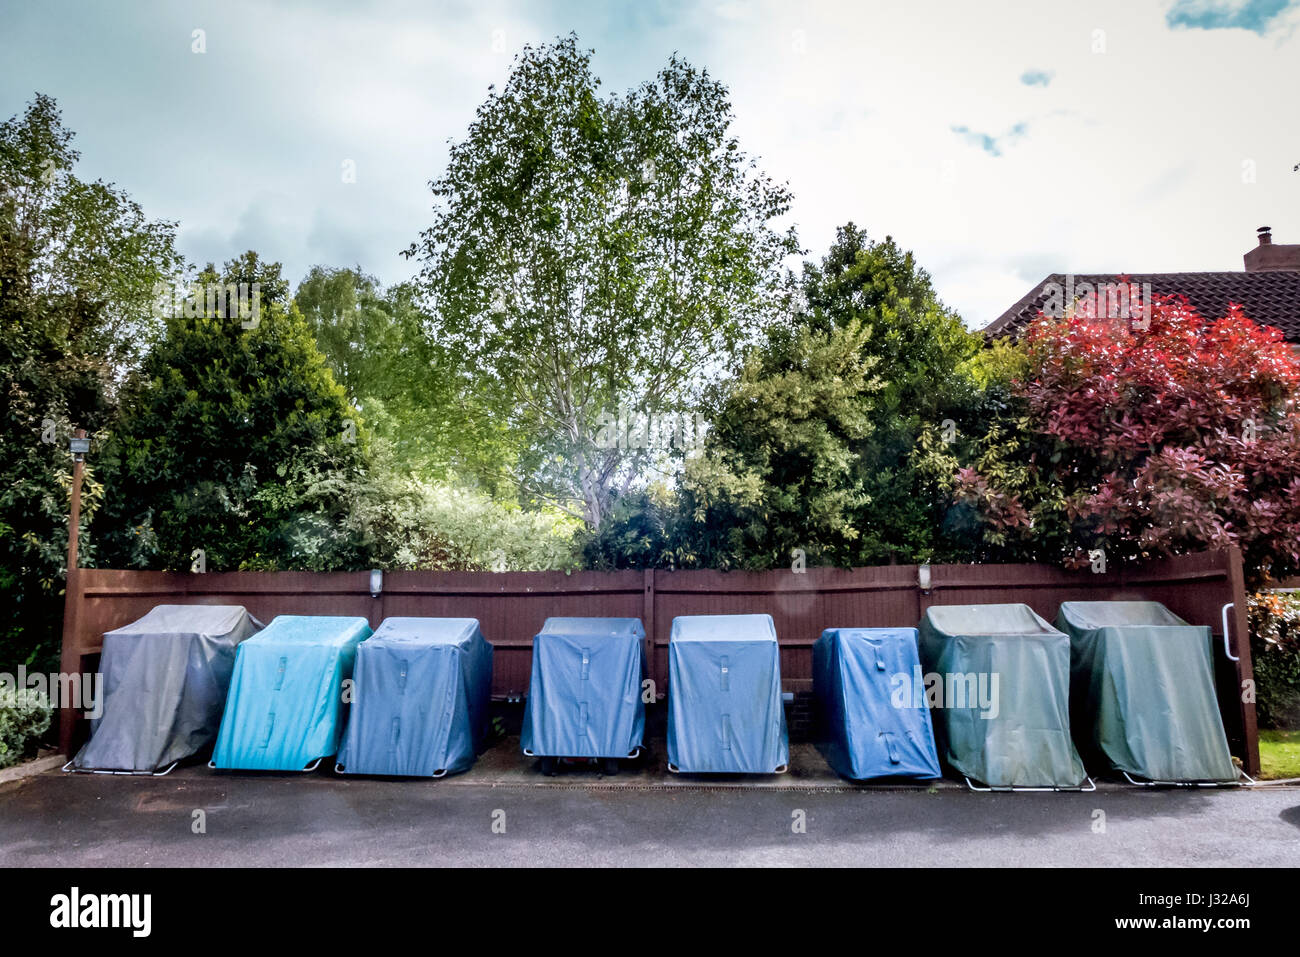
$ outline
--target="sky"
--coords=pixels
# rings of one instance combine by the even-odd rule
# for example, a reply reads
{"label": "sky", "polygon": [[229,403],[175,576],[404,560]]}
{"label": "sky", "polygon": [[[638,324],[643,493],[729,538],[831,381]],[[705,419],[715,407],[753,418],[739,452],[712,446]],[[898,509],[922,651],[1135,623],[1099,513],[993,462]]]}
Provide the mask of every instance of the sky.
{"label": "sky", "polygon": [[1050,273],[1239,270],[1259,225],[1272,225],[1275,242],[1300,242],[1300,0],[1034,0],[866,2],[704,0],[454,2],[94,0],[0,1],[0,116],[17,115],[38,90],[56,98],[83,157],[77,175],[111,181],[128,191],[152,218],[177,221],[179,250],[193,263],[222,262],[249,248],[281,263],[295,284],[313,264],[361,267],[387,284],[411,278],[417,266],[399,255],[432,220],[428,182],[445,168],[448,141],[462,137],[490,84],[503,85],[518,49],[573,31],[594,52],[593,67],[606,91],[623,91],[652,77],[675,51],[729,87],[741,147],[794,192],[791,220],[809,257],[821,257],[847,220],[913,250],[944,300],[974,328],[988,324]]}

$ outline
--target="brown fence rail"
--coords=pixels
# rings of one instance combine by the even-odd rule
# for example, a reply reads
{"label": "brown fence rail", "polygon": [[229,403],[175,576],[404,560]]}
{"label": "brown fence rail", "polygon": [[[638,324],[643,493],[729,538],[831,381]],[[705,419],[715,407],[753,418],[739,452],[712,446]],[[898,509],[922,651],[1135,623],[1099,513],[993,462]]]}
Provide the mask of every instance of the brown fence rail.
{"label": "brown fence rail", "polygon": [[[811,645],[826,627],[916,627],[925,608],[935,604],[1026,603],[1051,621],[1066,600],[1157,600],[1191,623],[1210,626],[1216,635],[1216,666],[1221,708],[1232,747],[1251,774],[1259,770],[1254,698],[1241,692],[1253,680],[1240,552],[1229,549],[1117,568],[1104,574],[1068,571],[1047,565],[929,565],[929,588],[921,589],[918,565],[760,572],[668,571],[468,573],[464,572],[385,572],[379,596],[371,597],[369,573],[239,572],[198,574],[87,569],[74,570],[68,584],[61,667],[65,673],[94,671],[104,632],[134,620],[160,603],[242,604],[263,623],[280,614],[351,615],[366,617],[373,627],[389,616],[475,617],[496,651],[492,693],[500,699],[526,692],[530,671],[532,638],[549,616],[640,617],[646,627],[648,669],[661,699],[666,694],[668,641],[673,617],[694,614],[769,613],[780,637],[783,684],[790,691],[811,689]],[[68,754],[84,733],[77,710],[63,709],[60,730],[61,749]],[[1223,650],[1221,608],[1230,603],[1229,642],[1240,661],[1230,662]]]}

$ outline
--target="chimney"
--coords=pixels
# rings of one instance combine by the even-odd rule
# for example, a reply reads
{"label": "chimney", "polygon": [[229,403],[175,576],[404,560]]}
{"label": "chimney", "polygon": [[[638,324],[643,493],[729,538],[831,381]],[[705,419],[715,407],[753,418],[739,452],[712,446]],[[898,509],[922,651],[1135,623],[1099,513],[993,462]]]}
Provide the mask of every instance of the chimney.
{"label": "chimney", "polygon": [[1262,226],[1257,229],[1258,245],[1244,255],[1245,271],[1250,272],[1300,271],[1300,244],[1273,244],[1270,226]]}

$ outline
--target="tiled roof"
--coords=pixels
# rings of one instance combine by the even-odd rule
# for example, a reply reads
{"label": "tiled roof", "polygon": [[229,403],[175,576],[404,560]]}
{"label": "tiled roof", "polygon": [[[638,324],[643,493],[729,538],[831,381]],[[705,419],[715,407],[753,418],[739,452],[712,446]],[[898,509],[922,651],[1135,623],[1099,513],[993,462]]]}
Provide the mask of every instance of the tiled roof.
{"label": "tiled roof", "polygon": [[[1152,296],[1181,294],[1185,296],[1200,315],[1208,319],[1217,319],[1224,315],[1230,302],[1239,303],[1246,316],[1259,324],[1273,326],[1281,330],[1289,342],[1300,343],[1300,271],[1243,272],[1197,272],[1126,275],[1126,280],[1139,286],[1149,283]],[[1051,274],[987,327],[983,331],[987,337],[1016,336],[1029,323],[1036,319],[1051,295],[1049,284],[1066,287],[1067,277],[1063,274]],[[1075,286],[1085,283],[1095,286],[1120,282],[1119,274],[1076,274],[1071,278]]]}

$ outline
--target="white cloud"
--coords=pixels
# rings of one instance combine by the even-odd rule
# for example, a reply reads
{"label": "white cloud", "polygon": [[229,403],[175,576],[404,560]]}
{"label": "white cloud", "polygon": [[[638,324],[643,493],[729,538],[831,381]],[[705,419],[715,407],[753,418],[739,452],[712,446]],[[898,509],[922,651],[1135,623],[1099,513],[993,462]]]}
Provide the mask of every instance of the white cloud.
{"label": "white cloud", "polygon": [[[409,278],[415,267],[398,254],[430,220],[428,182],[445,163],[446,139],[462,136],[489,84],[504,82],[511,57],[523,44],[576,30],[609,91],[647,79],[676,50],[730,86],[741,144],[796,193],[792,216],[805,246],[819,256],[848,219],[914,249],[946,300],[975,325],[987,323],[1051,271],[1237,269],[1258,225],[1270,223],[1279,242],[1300,242],[1300,136],[1289,109],[1300,83],[1300,8],[1276,16],[1263,36],[1245,29],[1170,29],[1167,2],[1108,0],[1067,5],[1022,2],[874,4],[756,0],[636,5],[507,3],[440,6],[394,3],[265,6],[246,2],[215,4],[75,5],[76,31],[67,10],[37,7],[15,15],[0,69],[0,112],[15,113],[36,89],[58,96],[85,156],[85,172],[117,180],[154,216],[182,222],[182,248],[196,259],[226,259],[250,245],[283,262],[293,281],[323,257],[348,256],[389,282]],[[997,136],[1001,155],[991,156],[953,127]],[[205,27],[209,53],[190,54],[190,30]],[[1020,82],[1029,69],[1052,74],[1047,87]],[[340,183],[340,163],[355,160],[357,183]],[[1100,30],[1106,52],[1093,53]]]}
{"label": "white cloud", "polygon": [[[732,88],[745,147],[762,154],[769,171],[789,178],[797,198],[793,212],[806,247],[824,250],[837,224],[851,218],[878,237],[890,232],[931,270],[942,295],[974,325],[984,325],[1023,295],[1046,271],[1238,269],[1259,224],[1269,221],[1280,241],[1300,241],[1299,131],[1278,110],[1293,98],[1300,78],[1300,45],[1294,37],[1260,36],[1244,31],[1170,31],[1161,5],[1108,2],[1065,7],[1004,3],[981,4],[918,3],[878,7],[803,5],[794,13],[774,3],[748,42],[718,48],[708,63]],[[1001,135],[1022,122],[1028,131],[994,158],[951,131],[954,125]],[[1030,66],[1054,73],[1051,87],[1030,89],[1018,79]],[[800,58],[782,49],[781,36],[803,29],[808,52]],[[1257,182],[1242,183],[1242,162],[1254,161]],[[1106,53],[1092,53],[1095,29],[1104,30]]]}

